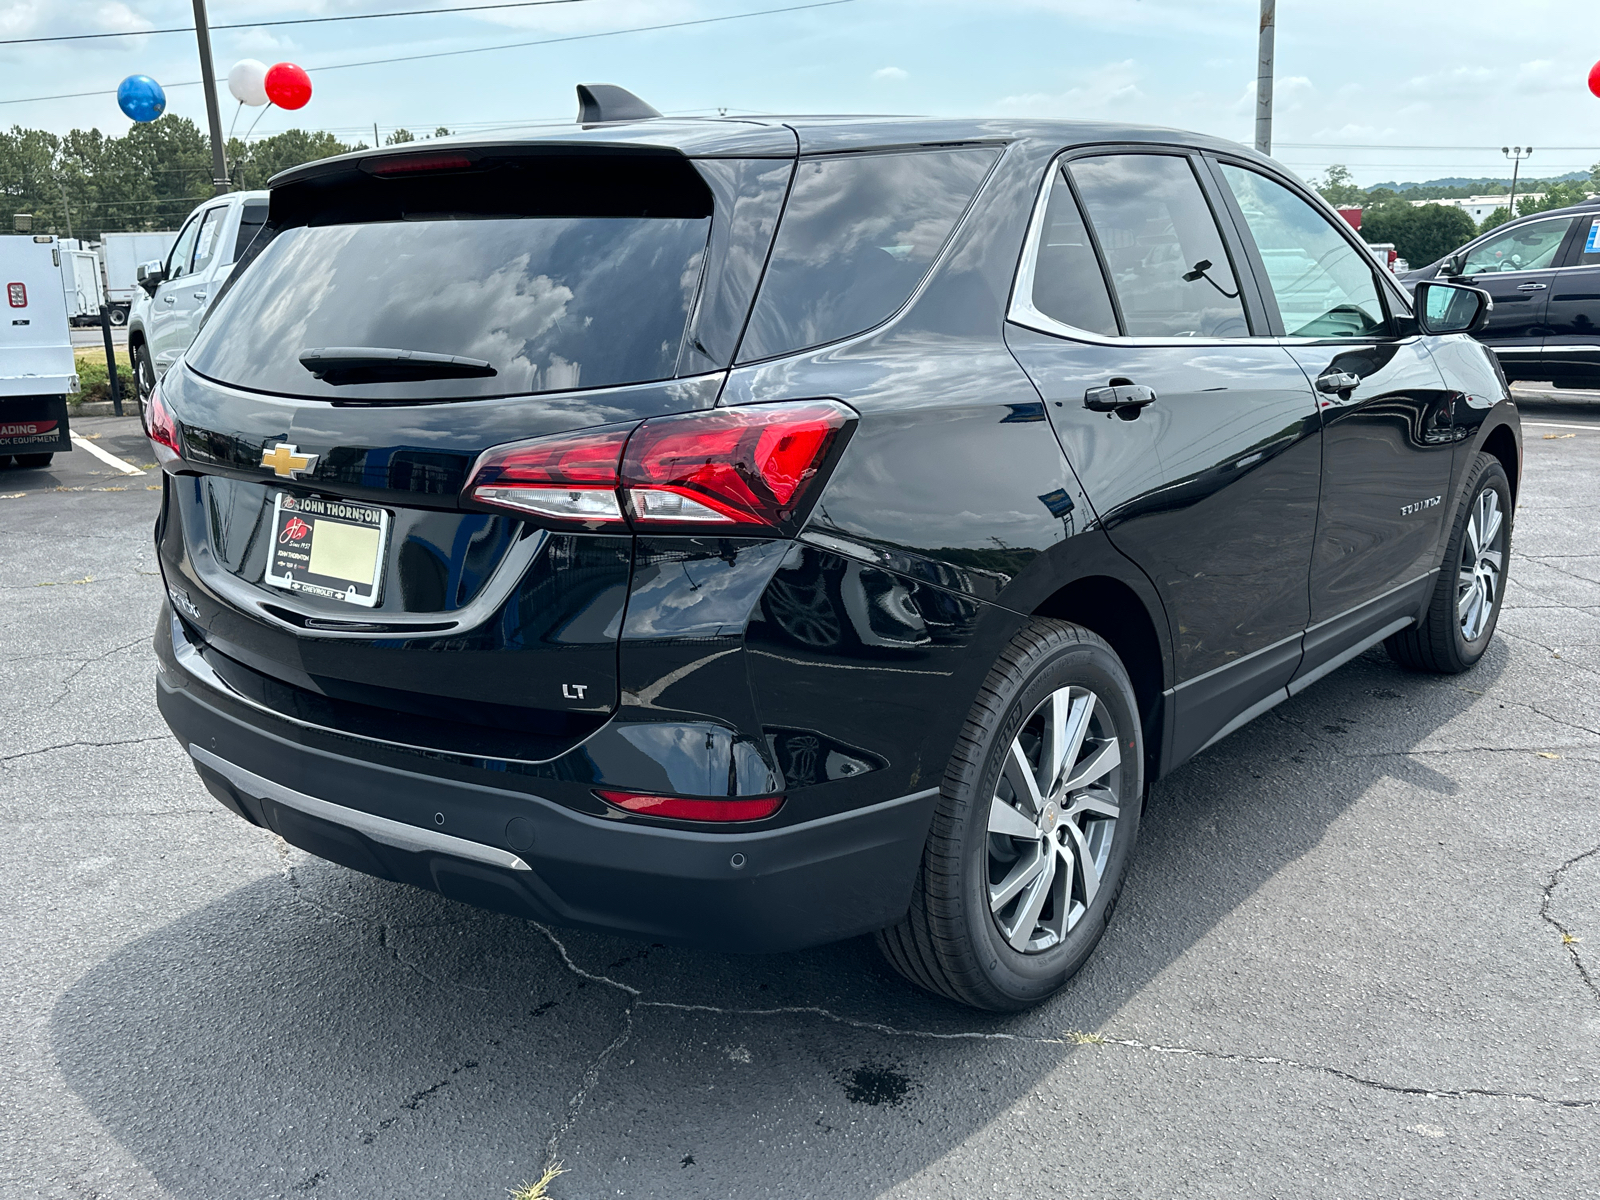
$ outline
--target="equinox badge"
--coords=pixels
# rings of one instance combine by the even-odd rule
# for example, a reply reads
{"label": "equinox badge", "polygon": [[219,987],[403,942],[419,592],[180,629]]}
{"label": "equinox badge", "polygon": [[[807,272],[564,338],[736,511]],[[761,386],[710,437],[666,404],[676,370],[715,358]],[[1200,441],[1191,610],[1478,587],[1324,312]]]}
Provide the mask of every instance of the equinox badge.
{"label": "equinox badge", "polygon": [[295,445],[281,442],[269,450],[264,447],[260,465],[264,467],[271,467],[277,476],[291,478],[311,470],[318,458],[316,454],[299,455]]}

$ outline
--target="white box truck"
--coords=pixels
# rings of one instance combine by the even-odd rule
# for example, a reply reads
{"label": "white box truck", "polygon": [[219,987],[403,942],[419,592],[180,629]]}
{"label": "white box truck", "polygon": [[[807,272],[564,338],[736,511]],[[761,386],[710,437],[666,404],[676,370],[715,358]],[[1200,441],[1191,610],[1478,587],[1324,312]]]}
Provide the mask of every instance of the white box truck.
{"label": "white box truck", "polygon": [[66,396],[79,390],[60,267],[62,251],[54,235],[0,235],[0,286],[4,299],[0,304],[0,466],[9,467],[13,457],[20,468],[47,466],[55,452],[70,450]]}
{"label": "white box truck", "polygon": [[99,250],[103,270],[106,302],[112,307],[111,322],[119,326],[126,324],[129,311],[138,293],[137,269],[139,265],[157,259],[165,259],[177,236],[176,230],[156,232],[118,232],[105,234]]}

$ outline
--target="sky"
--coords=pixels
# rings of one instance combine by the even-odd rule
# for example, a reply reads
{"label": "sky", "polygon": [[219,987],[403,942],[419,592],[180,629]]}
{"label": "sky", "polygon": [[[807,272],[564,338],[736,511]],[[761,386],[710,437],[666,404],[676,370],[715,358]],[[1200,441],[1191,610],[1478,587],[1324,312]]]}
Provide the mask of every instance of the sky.
{"label": "sky", "polygon": [[[255,22],[484,4],[486,0],[210,0],[209,9],[212,32],[218,76],[240,58],[297,62],[311,73],[314,98],[297,114],[269,108],[254,128],[257,138],[292,127],[327,129],[348,142],[403,126],[415,132],[572,120],[577,82],[609,82],[629,88],[665,113],[846,112],[1082,117],[1189,128],[1252,143],[1259,0],[863,0],[721,20],[796,5],[807,0],[556,0],[539,6],[270,27]],[[1587,91],[1586,73],[1600,56],[1597,0],[1278,0],[1274,156],[1305,178],[1345,163],[1359,184],[1510,173],[1501,145],[1534,146],[1523,173],[1549,177],[1600,162],[1600,101]],[[147,73],[168,87],[168,110],[206,125],[201,87],[174,85],[200,78],[193,33],[143,34],[90,41],[17,44],[10,39],[192,26],[192,0],[0,0],[0,126],[127,131],[112,93],[124,75]],[[406,62],[340,68],[340,64],[562,38],[569,40]],[[222,88],[223,128],[230,129],[238,107]],[[705,23],[651,31],[615,32],[691,20]],[[259,111],[246,109],[235,130],[242,134]],[[102,94],[31,101],[82,91]]]}

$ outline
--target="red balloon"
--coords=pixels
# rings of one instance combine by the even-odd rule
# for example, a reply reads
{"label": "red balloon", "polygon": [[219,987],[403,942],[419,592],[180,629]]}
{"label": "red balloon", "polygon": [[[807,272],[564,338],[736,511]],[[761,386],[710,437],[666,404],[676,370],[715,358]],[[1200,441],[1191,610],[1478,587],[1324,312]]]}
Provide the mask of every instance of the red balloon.
{"label": "red balloon", "polygon": [[294,63],[282,62],[271,66],[266,73],[264,87],[269,101],[282,109],[295,110],[303,107],[311,99],[312,87],[308,74]]}
{"label": "red balloon", "polygon": [[1588,76],[1588,85],[1590,92],[1600,98],[1600,62],[1597,62],[1590,70]]}

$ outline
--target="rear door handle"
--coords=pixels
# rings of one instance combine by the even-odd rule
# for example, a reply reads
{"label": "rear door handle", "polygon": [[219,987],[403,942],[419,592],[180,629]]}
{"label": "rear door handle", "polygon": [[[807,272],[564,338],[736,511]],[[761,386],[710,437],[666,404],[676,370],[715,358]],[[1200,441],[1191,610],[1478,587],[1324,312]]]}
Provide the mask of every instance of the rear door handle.
{"label": "rear door handle", "polygon": [[1534,282],[1529,282],[1518,286],[1516,290],[1521,291],[1528,291],[1545,290],[1548,285],[1544,283]]}
{"label": "rear door handle", "polygon": [[1339,370],[1330,370],[1319,376],[1316,381],[1316,386],[1319,391],[1331,394],[1349,392],[1361,384],[1361,376],[1352,372]]}
{"label": "rear door handle", "polygon": [[1121,409],[1140,408],[1155,401],[1157,397],[1153,389],[1142,385],[1121,384],[1109,386],[1091,388],[1086,391],[1084,401],[1085,408],[1101,412],[1113,412]]}

